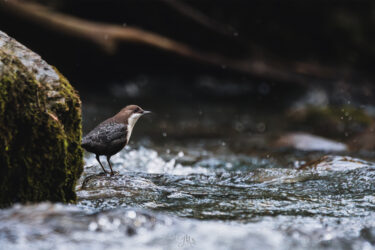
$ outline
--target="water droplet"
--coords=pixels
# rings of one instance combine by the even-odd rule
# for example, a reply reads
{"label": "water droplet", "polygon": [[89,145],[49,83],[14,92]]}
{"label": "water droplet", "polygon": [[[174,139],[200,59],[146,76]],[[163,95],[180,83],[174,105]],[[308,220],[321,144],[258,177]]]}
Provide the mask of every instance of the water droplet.
{"label": "water droplet", "polygon": [[98,224],[95,222],[91,222],[89,225],[88,229],[91,231],[95,231],[98,227]]}
{"label": "water droplet", "polygon": [[225,164],[225,166],[228,170],[229,169],[233,168],[233,164],[228,162]]}
{"label": "water droplet", "polygon": [[102,217],[100,217],[98,221],[98,224],[101,226],[105,226],[108,222],[106,218]]}
{"label": "water droplet", "polygon": [[165,132],[163,132],[162,135],[163,137],[167,137],[167,133]]}
{"label": "water droplet", "polygon": [[127,218],[128,217],[131,219],[135,219],[136,217],[136,212],[134,211],[127,211],[126,216],[127,214]]}
{"label": "water droplet", "polygon": [[121,224],[121,223],[120,219],[116,218],[113,220],[113,224],[117,229]]}

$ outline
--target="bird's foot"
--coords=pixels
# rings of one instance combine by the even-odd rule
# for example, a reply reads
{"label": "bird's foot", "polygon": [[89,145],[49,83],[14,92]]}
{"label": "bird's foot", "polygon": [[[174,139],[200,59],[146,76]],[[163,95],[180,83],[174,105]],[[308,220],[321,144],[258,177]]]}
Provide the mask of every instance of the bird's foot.
{"label": "bird's foot", "polygon": [[118,171],[114,171],[110,173],[111,176],[118,175],[119,175],[119,172]]}

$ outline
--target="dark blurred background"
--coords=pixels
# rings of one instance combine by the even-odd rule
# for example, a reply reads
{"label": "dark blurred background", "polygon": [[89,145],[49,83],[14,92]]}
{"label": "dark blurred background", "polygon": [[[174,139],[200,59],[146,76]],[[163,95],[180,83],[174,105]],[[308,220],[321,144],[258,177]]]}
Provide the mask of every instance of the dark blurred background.
{"label": "dark blurred background", "polygon": [[[108,113],[113,112],[128,103],[134,102],[153,110],[166,120],[159,120],[159,126],[149,121],[149,127],[156,127],[155,131],[168,131],[172,134],[194,134],[201,137],[203,129],[206,134],[251,133],[262,133],[270,127],[309,131],[329,137],[344,139],[372,128],[372,122],[362,117],[362,111],[371,116],[374,102],[375,16],[375,1],[335,1],[287,1],[265,0],[260,1],[222,0],[54,0],[28,1],[0,0],[0,29],[38,53],[49,63],[57,67],[80,92],[83,101],[84,115],[93,114],[92,124],[84,123],[84,131],[91,127]],[[314,121],[314,115],[327,115],[326,120],[332,118],[335,122],[345,116],[343,109],[359,116],[327,130],[328,123]],[[308,111],[302,115],[294,110],[311,106],[323,109]],[[179,129],[164,122],[169,119],[180,121]],[[293,117],[292,124],[282,125],[285,117]],[[269,121],[262,114],[273,115],[275,122]],[[361,121],[351,127],[352,120]],[[189,130],[189,123],[193,129]]]}
{"label": "dark blurred background", "polygon": [[[144,74],[165,75],[196,75],[205,74],[255,77],[278,79],[264,74],[256,74],[232,65],[239,61],[244,62],[260,61],[274,70],[283,70],[290,75],[290,82],[306,82],[292,77],[295,72],[301,73],[301,78],[318,78],[334,80],[359,79],[363,82],[374,78],[373,65],[375,54],[374,28],[375,20],[375,3],[371,1],[275,1],[271,0],[263,1],[218,0],[214,1],[170,0],[128,0],[124,1],[112,0],[84,0],[18,1],[2,1],[0,12],[0,28],[40,54],[49,62],[55,65],[77,85],[86,84],[99,84],[98,79],[106,81]],[[139,42],[119,40],[114,51],[108,52],[105,48],[105,44],[96,43],[95,39],[84,36],[82,31],[73,32],[59,24],[54,25],[38,17],[38,7],[48,7],[45,11],[52,15],[61,14],[94,24],[104,23],[123,28],[133,27],[168,38],[183,44],[200,53],[225,58],[222,63],[209,63],[194,59]],[[92,33],[98,39],[111,39],[111,33]]]}

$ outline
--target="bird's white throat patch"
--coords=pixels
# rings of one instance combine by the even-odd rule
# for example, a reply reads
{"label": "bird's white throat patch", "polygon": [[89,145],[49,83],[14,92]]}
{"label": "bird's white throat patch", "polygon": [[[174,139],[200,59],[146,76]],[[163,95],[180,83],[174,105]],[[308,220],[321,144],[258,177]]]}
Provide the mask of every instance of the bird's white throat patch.
{"label": "bird's white throat patch", "polygon": [[134,114],[133,114],[128,118],[128,122],[127,129],[128,130],[127,135],[127,141],[128,143],[133,129],[133,128],[137,121],[142,115],[143,114],[136,113]]}

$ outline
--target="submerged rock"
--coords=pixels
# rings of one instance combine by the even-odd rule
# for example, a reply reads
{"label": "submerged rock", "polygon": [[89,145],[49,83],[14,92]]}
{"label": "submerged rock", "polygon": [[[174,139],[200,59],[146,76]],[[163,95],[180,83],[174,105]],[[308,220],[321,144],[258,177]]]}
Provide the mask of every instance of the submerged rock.
{"label": "submerged rock", "polygon": [[354,158],[347,156],[333,156],[327,155],[329,156],[324,156],[319,159],[305,164],[300,167],[300,169],[310,169],[323,170],[344,171],[351,170],[366,167],[375,167],[375,164],[370,162],[365,161],[360,159]]}
{"label": "submerged rock", "polygon": [[360,232],[361,238],[362,236],[365,240],[369,241],[372,245],[375,245],[375,227],[370,227],[372,228],[367,227],[365,228],[363,228]]}
{"label": "submerged rock", "polygon": [[52,201],[71,202],[76,201],[75,184],[82,171],[83,161],[83,156],[80,144],[81,138],[81,110],[79,96],[64,76],[59,73],[57,69],[43,61],[40,56],[31,51],[4,33],[0,31],[0,207],[7,206],[15,202],[38,201],[48,200]]}
{"label": "submerged rock", "polygon": [[345,144],[331,140],[321,137],[305,133],[292,133],[281,136],[275,143],[275,146],[280,147],[289,147],[305,151],[347,151],[348,147]]}

